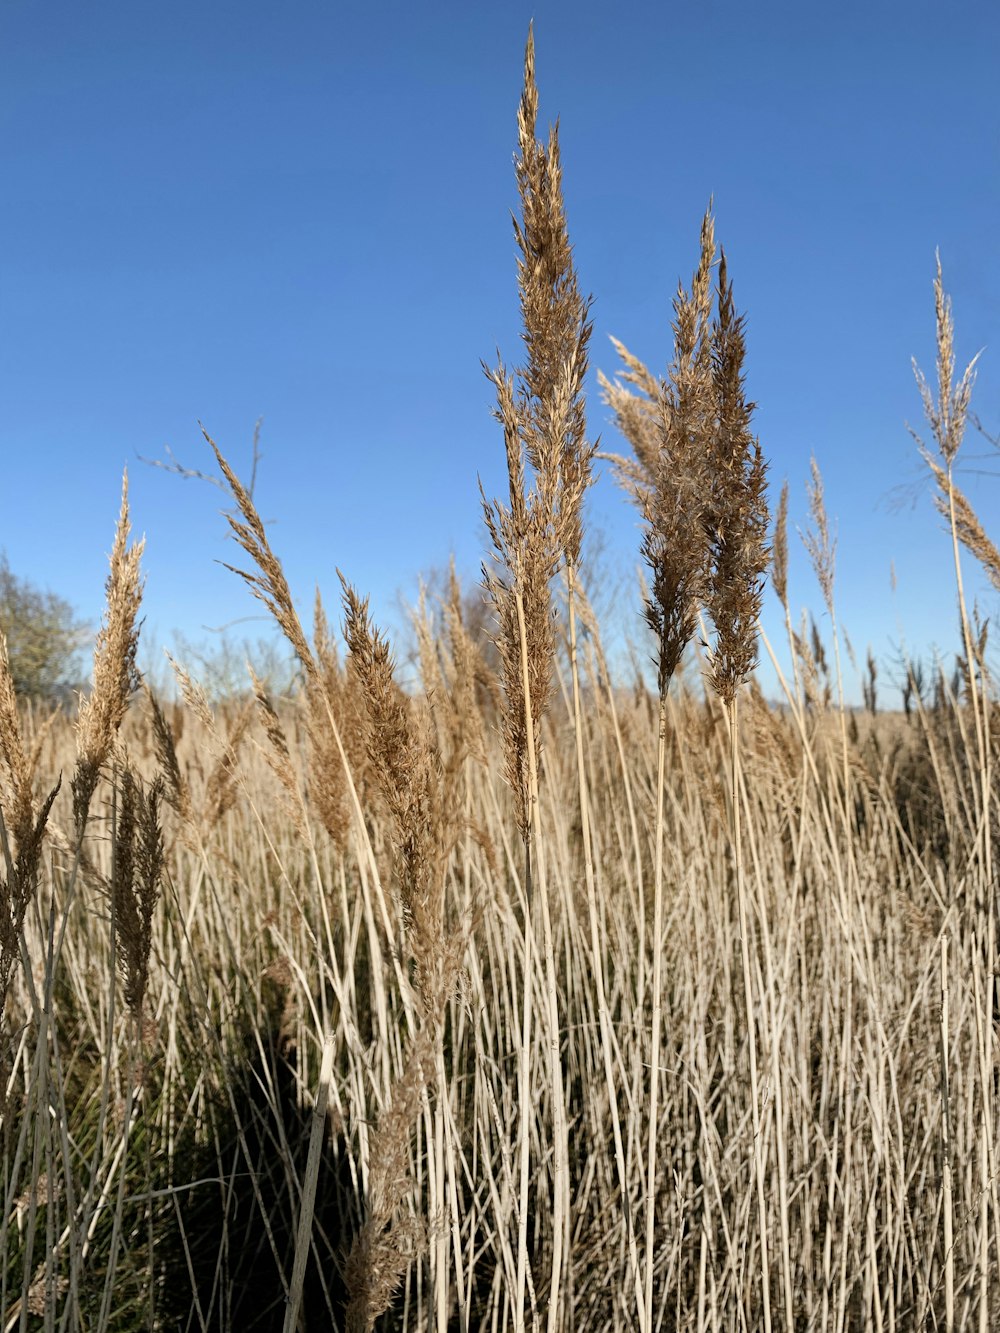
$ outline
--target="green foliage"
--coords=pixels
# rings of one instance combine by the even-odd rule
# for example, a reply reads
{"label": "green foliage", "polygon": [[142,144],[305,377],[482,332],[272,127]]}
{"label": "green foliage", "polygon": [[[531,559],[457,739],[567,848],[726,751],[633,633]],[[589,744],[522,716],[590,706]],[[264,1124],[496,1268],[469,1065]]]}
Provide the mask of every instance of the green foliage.
{"label": "green foliage", "polygon": [[69,603],[54,593],[41,589],[12,572],[5,553],[0,552],[0,632],[6,636],[12,677],[19,697],[49,700],[64,697],[80,680],[79,650],[83,644],[86,631]]}

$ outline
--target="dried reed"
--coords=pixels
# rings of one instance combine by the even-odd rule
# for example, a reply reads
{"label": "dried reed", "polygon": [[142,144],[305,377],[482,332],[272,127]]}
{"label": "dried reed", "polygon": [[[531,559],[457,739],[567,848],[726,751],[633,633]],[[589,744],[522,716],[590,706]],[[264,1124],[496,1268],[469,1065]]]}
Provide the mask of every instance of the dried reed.
{"label": "dried reed", "polygon": [[[496,562],[484,568],[484,584],[496,610],[498,651],[506,705],[502,718],[507,776],[514,796],[525,854],[528,891],[525,936],[521,1072],[521,1166],[516,1327],[522,1328],[526,1266],[529,1066],[531,1018],[530,953],[532,881],[537,877],[543,930],[550,1061],[555,1106],[553,1192],[554,1241],[549,1281],[548,1329],[559,1328],[564,1247],[571,1242],[568,1185],[568,1134],[563,1107],[561,1042],[555,962],[538,813],[538,761],[553,672],[554,646],[550,582],[562,560],[567,573],[574,687],[578,707],[574,587],[582,546],[582,505],[591,477],[594,446],[587,441],[583,384],[588,365],[589,303],[581,294],[573,261],[564,208],[558,125],[552,127],[546,145],[536,138],[538,104],[533,29],[529,29],[518,118],[518,151],[514,166],[522,215],[513,222],[518,252],[517,275],[526,359],[515,380],[502,365],[488,374],[497,391],[496,416],[503,426],[508,469],[509,503],[482,501]],[[586,820],[586,793],[581,787],[582,817]]]}
{"label": "dried reed", "polygon": [[130,544],[127,471],[123,479],[121,505],[106,587],[106,608],[95,646],[92,691],[81,703],[77,727],[78,760],[72,783],[75,819],[78,837],[82,836],[92,798],[102,769],[109,757],[132,696],[139,684],[139,674],[136,666],[139,632],[138,616],[143,590],[140,568],[145,539]]}

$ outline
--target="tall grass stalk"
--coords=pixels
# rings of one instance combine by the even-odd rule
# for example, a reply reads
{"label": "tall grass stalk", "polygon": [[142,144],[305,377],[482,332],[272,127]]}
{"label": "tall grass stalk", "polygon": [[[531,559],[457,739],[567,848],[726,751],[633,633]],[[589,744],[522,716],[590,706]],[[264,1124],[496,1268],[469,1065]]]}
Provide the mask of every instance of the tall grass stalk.
{"label": "tall grass stalk", "polygon": [[[934,282],[937,388],[935,396],[914,360],[913,366],[926,417],[939,452],[940,463],[916,435],[919,450],[937,484],[936,505],[948,522],[956,587],[968,704],[973,717],[978,775],[975,848],[978,877],[976,896],[979,906],[978,939],[985,939],[986,958],[984,1012],[996,1013],[997,906],[995,893],[992,824],[994,753],[990,729],[992,711],[986,688],[977,671],[977,661],[981,661],[973,636],[965,590],[959,544],[964,544],[996,581],[999,564],[996,550],[955,481],[954,464],[964,439],[979,353],[969,363],[955,384],[955,334],[951,304],[944,287],[941,261],[938,255]],[[983,1238],[980,1262],[984,1276],[989,1269],[988,1211],[992,1199],[997,1258],[1000,1263],[1000,1222],[995,1174],[982,1167],[981,1231]],[[987,1109],[992,1099],[992,1089],[984,1078],[982,1092],[982,1153],[987,1160],[993,1151],[993,1120]],[[992,1022],[983,1028],[982,1067],[992,1070],[995,1035]],[[950,1169],[945,1146],[944,1186],[950,1194]],[[946,1237],[946,1250],[952,1263],[952,1251]],[[946,1210],[945,1225],[950,1226],[950,1212]],[[949,1317],[953,1317],[953,1302],[949,1302]]]}
{"label": "tall grass stalk", "polygon": [[[583,497],[589,482],[593,448],[586,442],[583,389],[590,332],[587,301],[580,295],[565,219],[558,128],[551,129],[547,145],[535,138],[538,106],[533,29],[528,32],[518,124],[516,175],[522,215],[515,223],[519,293],[527,356],[516,390],[502,368],[491,374],[498,393],[497,416],[504,426],[509,478],[510,506],[483,504],[498,566],[484,580],[496,608],[507,705],[507,769],[520,812],[528,880],[534,880],[542,924],[548,1032],[547,1042],[553,1101],[553,1237],[547,1319],[549,1333],[560,1328],[564,1252],[571,1241],[568,1147],[559,998],[538,791],[539,727],[546,710],[554,659],[549,584],[561,555],[569,572],[570,602],[581,546]],[[522,999],[522,1100],[521,1179],[516,1320],[523,1319],[526,1248],[528,1146],[525,1095],[530,1087],[530,917],[533,886],[526,884],[525,973]],[[525,493],[525,461],[535,479],[535,490]]]}
{"label": "tall grass stalk", "polygon": [[645,523],[642,550],[652,576],[652,594],[646,598],[645,618],[657,642],[658,708],[654,851],[654,909],[652,943],[652,1006],[645,1194],[645,1266],[641,1327],[653,1328],[653,1295],[656,1260],[656,1181],[659,1140],[660,1038],[662,1021],[664,898],[664,792],[667,734],[667,694],[671,680],[694,633],[699,600],[704,594],[708,570],[704,502],[714,427],[714,393],[711,371],[711,273],[715,258],[714,223],[709,209],[702,223],[699,263],[688,294],[680,285],[674,301],[674,354],[669,380],[659,380],[621,344],[616,344],[626,368],[618,384],[602,380],[606,398],[635,454],[634,460],[612,456],[620,479],[641,510]]}
{"label": "tall grass stalk", "polygon": [[[718,314],[712,329],[712,378],[715,395],[715,430],[710,498],[705,518],[711,562],[705,601],[717,634],[710,661],[711,682],[727,712],[729,734],[732,836],[736,875],[754,1139],[753,1154],[757,1202],[764,1329],[771,1332],[768,1219],[764,1125],[757,1065],[758,1053],[741,827],[737,694],[757,663],[757,628],[769,553],[765,543],[768,526],[765,480],[766,467],[758,441],[749,432],[754,405],[745,396],[743,364],[745,353],[744,318],[736,314],[723,250],[718,281]],[[794,1326],[787,1242],[783,1245],[786,1313],[790,1328]],[[785,1125],[778,1123],[777,1134],[783,1134]],[[777,1017],[772,1011],[770,1021],[773,1029]]]}

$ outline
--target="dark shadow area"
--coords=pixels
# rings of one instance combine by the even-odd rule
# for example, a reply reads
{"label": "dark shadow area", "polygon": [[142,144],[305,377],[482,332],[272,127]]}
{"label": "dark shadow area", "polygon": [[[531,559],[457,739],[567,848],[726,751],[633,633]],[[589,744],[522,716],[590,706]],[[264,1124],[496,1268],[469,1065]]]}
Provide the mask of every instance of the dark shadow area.
{"label": "dark shadow area", "polygon": [[[297,1104],[295,1047],[272,1031],[263,1050],[252,1033],[245,1038],[246,1063],[229,1071],[230,1100],[217,1101],[211,1109],[213,1143],[181,1142],[174,1161],[172,1214],[157,1221],[157,1268],[164,1282],[157,1302],[158,1321],[163,1328],[182,1330],[243,1330],[254,1333],[283,1329],[286,1304],[284,1280],[292,1278],[299,1201],[292,1180],[304,1179],[311,1128],[311,1109]],[[342,1276],[344,1258],[361,1211],[345,1140],[328,1125],[316,1193],[311,1249],[305,1279],[299,1329],[327,1331],[344,1327],[345,1291]]]}

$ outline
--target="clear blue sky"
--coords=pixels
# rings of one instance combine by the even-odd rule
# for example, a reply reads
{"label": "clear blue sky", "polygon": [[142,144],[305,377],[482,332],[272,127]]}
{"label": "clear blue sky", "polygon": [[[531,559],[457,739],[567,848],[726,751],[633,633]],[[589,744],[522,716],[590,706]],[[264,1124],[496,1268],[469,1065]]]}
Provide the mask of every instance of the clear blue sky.
{"label": "clear blue sky", "polygon": [[[162,644],[178,628],[191,637],[255,609],[218,560],[232,557],[215,489],[153,471],[136,460],[172,449],[189,467],[209,466],[199,419],[239,470],[248,467],[254,421],[264,417],[258,497],[274,545],[307,612],[317,581],[333,604],[339,565],[391,621],[398,591],[414,594],[417,574],[449,560],[475,578],[483,542],[477,484],[503,489],[503,449],[479,359],[519,356],[511,210],[516,107],[528,20],[534,16],[542,125],[560,116],[569,222],[582,286],[595,295],[593,365],[613,373],[612,333],[657,368],[668,361],[670,296],[695,263],[698,223],[710,194],[749,331],[749,386],[775,490],[790,479],[793,523],[805,524],[809,454],[818,456],[839,535],[837,606],[857,648],[887,653],[890,640],[954,646],[950,560],[905,423],[921,417],[909,357],[933,370],[932,271],[938,246],[954,302],[961,359],[985,346],[976,405],[987,426],[1000,429],[1000,96],[997,91],[1000,12],[994,0],[817,5],[719,0],[628,4],[620,17],[591,0],[476,3],[144,3],[6,0],[0,9],[0,445],[0,539],[14,570],[62,594],[97,623],[123,465],[130,468],[135,526],[147,535],[147,626]],[[607,541],[601,568],[632,583],[638,536],[633,515],[607,475],[592,492],[591,517]],[[1000,538],[1000,459],[972,462],[985,448],[971,437],[965,484],[993,538]],[[792,602],[822,610],[804,554],[794,549]],[[609,448],[620,447],[593,382],[589,424]],[[902,484],[917,502],[895,511],[886,500]]]}

